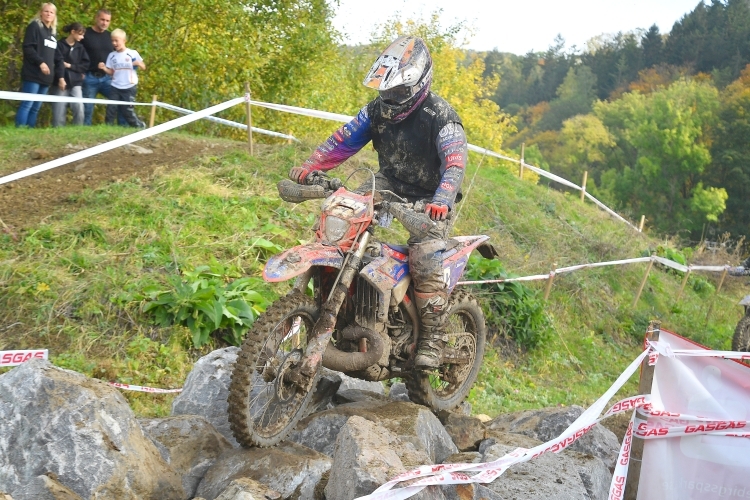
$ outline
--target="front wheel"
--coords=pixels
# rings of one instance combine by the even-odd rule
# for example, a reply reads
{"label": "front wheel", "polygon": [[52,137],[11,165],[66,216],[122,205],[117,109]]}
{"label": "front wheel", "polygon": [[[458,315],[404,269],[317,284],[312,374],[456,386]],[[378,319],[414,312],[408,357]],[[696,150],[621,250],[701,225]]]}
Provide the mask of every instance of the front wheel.
{"label": "front wheel", "polygon": [[732,347],[733,351],[746,352],[750,352],[750,315],[745,315],[739,322],[736,327],[732,343]]}
{"label": "front wheel", "polygon": [[484,316],[475,298],[469,292],[459,291],[451,295],[445,326],[445,332],[448,338],[446,346],[461,354],[462,361],[458,363],[445,362],[436,370],[428,372],[415,372],[405,381],[409,397],[412,401],[430,407],[433,411],[451,410],[460,405],[468,395],[478,375],[483,360],[486,338],[486,329]]}
{"label": "front wheel", "polygon": [[297,290],[273,303],[254,323],[238,354],[231,377],[228,400],[228,418],[235,439],[245,447],[257,446],[264,447],[274,446],[286,437],[304,415],[313,394],[317,375],[304,384],[298,382],[299,378],[292,376],[294,369],[303,359],[309,335],[320,314],[312,300]]}

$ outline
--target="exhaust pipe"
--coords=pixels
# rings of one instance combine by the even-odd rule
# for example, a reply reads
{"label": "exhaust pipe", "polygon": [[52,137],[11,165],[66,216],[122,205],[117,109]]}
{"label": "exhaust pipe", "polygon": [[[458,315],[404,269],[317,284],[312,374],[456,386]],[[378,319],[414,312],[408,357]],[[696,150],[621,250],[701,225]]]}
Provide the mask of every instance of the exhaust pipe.
{"label": "exhaust pipe", "polygon": [[375,331],[359,326],[348,326],[341,332],[343,339],[356,342],[363,338],[368,339],[368,351],[364,353],[360,352],[347,352],[337,349],[333,344],[329,342],[323,355],[323,366],[329,369],[345,373],[363,370],[377,363],[383,355],[384,347],[384,341]]}

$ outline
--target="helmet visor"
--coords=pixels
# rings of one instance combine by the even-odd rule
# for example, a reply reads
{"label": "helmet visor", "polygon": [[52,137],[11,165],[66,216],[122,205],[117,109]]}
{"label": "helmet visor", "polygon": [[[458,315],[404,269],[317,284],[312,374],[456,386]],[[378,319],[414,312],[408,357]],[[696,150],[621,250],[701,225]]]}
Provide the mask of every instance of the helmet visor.
{"label": "helmet visor", "polygon": [[381,99],[388,104],[403,104],[413,97],[414,93],[414,87],[409,87],[402,85],[389,89],[379,91]]}

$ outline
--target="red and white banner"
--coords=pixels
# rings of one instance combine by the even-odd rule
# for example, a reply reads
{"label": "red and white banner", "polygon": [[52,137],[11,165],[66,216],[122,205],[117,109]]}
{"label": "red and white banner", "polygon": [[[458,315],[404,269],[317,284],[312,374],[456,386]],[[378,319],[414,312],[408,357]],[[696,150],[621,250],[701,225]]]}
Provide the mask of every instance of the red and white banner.
{"label": "red and white banner", "polygon": [[17,366],[31,359],[48,359],[48,349],[37,349],[35,350],[16,350],[0,351],[0,367],[10,367]]}

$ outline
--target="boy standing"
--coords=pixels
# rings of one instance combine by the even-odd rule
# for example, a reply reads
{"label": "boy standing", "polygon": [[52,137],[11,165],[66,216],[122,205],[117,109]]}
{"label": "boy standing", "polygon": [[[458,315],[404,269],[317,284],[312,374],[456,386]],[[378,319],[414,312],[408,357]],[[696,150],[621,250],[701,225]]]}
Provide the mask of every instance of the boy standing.
{"label": "boy standing", "polygon": [[[126,34],[122,29],[117,29],[112,32],[111,38],[114,49],[107,58],[106,63],[99,63],[99,68],[112,77],[110,99],[128,102],[135,102],[138,80],[137,68],[145,70],[146,66],[138,51],[126,48]],[[137,117],[134,111],[134,105],[122,106],[122,113],[130,127],[145,128],[145,124]],[[105,124],[113,125],[118,111],[116,105],[107,105]]]}

